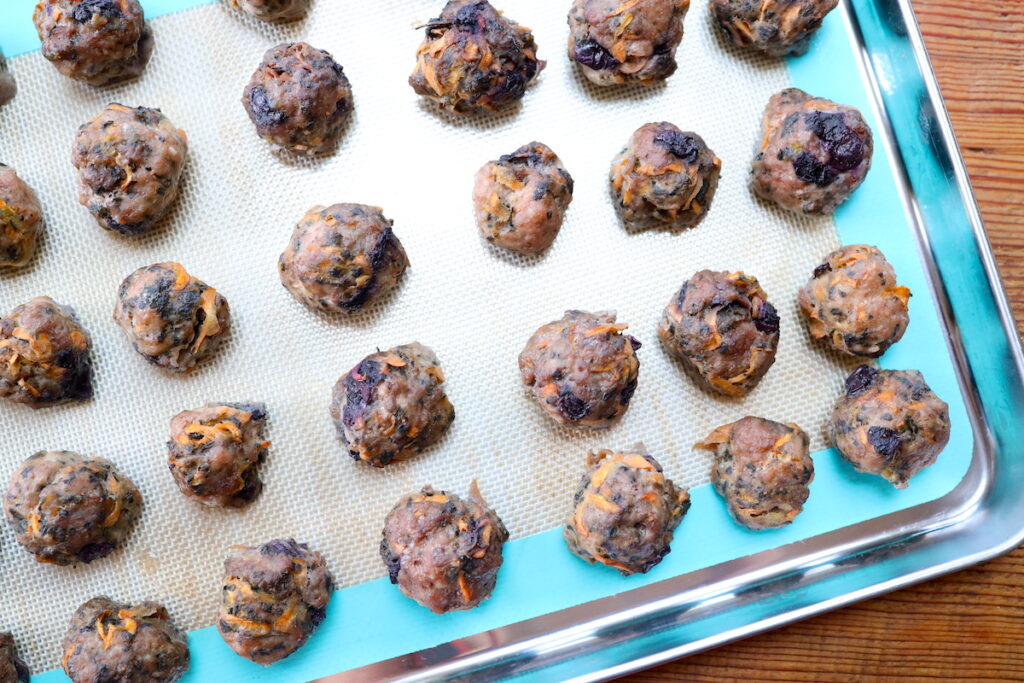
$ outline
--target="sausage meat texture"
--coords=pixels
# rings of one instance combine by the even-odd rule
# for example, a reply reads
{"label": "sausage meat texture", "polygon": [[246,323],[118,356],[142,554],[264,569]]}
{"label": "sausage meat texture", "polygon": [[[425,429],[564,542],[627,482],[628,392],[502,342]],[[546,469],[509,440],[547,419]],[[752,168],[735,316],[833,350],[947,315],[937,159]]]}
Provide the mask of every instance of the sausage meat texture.
{"label": "sausage meat texture", "polygon": [[297,20],[306,15],[309,9],[312,0],[227,0],[228,4],[242,10],[258,19],[269,22],[285,22]]}
{"label": "sausage meat texture", "polygon": [[35,252],[37,239],[42,227],[42,216],[41,207],[35,193],[16,173],[12,168],[0,163],[0,268],[19,268],[28,264]]}
{"label": "sausage meat texture", "polygon": [[5,57],[1,49],[0,52],[0,107],[9,102],[17,95],[17,85],[14,76],[10,71]]}
{"label": "sausage meat texture", "polygon": [[29,683],[30,679],[29,669],[17,654],[13,637],[10,633],[0,632],[0,683]]}
{"label": "sausage meat texture", "polygon": [[737,46],[760,51],[776,57],[787,55],[802,55],[807,51],[812,37],[819,28],[825,16],[837,6],[839,0],[709,0],[709,6],[714,20],[727,40]]}

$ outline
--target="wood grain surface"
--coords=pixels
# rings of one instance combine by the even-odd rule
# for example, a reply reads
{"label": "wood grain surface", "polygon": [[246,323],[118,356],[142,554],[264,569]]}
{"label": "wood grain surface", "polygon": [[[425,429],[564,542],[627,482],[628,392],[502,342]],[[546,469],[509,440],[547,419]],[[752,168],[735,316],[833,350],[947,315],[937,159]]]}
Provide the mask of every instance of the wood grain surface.
{"label": "wood grain surface", "polygon": [[[1024,547],[980,566],[629,677],[631,683],[675,681],[769,681],[1024,680]],[[1024,331],[1024,0],[912,0],[932,60],[1017,319],[1018,329]]]}

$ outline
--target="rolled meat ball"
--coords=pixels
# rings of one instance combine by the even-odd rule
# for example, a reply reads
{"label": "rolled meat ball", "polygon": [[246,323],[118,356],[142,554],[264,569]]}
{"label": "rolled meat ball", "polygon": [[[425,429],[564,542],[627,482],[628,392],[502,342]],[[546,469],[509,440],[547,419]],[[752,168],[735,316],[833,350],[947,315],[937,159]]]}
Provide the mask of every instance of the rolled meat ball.
{"label": "rolled meat ball", "polygon": [[633,336],[621,334],[629,325],[617,322],[614,312],[591,313],[571,309],[561,319],[542,326],[530,337],[518,360],[522,380],[543,410],[559,424],[599,429],[611,427],[626,411],[637,386],[640,362],[636,352],[642,345]]}
{"label": "rolled meat ball", "polygon": [[758,50],[772,56],[801,55],[807,51],[811,38],[820,27],[824,17],[837,6],[839,0],[709,0],[709,6],[713,17],[726,39],[736,46]]}
{"label": "rolled meat ball", "polygon": [[757,195],[791,211],[808,214],[830,214],[860,186],[870,169],[873,149],[873,139],[871,130],[857,109],[822,98],[816,98],[796,88],[789,88],[772,96],[764,112],[761,137],[752,163],[751,174],[751,187]]}
{"label": "rolled meat ball", "polygon": [[258,664],[268,665],[288,657],[304,645],[324,620],[335,582],[322,555],[305,544],[289,539],[276,539],[257,547],[240,547],[226,560],[221,604],[217,624],[220,635],[235,653]]}
{"label": "rolled meat ball", "polygon": [[415,342],[371,354],[338,380],[333,389],[330,411],[339,436],[353,459],[378,467],[413,457],[441,439],[455,418],[455,413],[443,386],[445,378],[435,354],[430,348]]}
{"label": "rolled meat ball", "polygon": [[472,609],[491,596],[503,560],[502,549],[510,535],[498,516],[484,501],[475,481],[471,485],[468,499],[464,501],[456,495],[427,486],[420,491],[403,497],[387,515],[380,550],[392,584],[396,584],[404,595],[436,613]]}
{"label": "rolled meat ball", "polygon": [[0,50],[0,107],[9,102],[17,95],[17,85],[14,76],[10,71],[2,50]]}
{"label": "rolled meat ball", "polygon": [[846,380],[844,393],[837,401],[833,410],[830,427],[832,440],[844,459],[858,471],[882,476],[899,489],[906,488],[911,477],[935,461],[948,442],[950,433],[949,406],[930,389],[919,370],[880,370],[864,365],[856,369]]}
{"label": "rolled meat ball", "polygon": [[37,297],[17,307],[7,316],[0,318],[0,397],[35,408],[88,400],[93,396],[92,376],[91,339],[81,326],[73,310],[57,303],[49,297]]}
{"label": "rolled meat ball", "polygon": [[613,200],[621,220],[628,230],[637,231],[655,228],[678,230],[695,226],[703,220],[710,208],[717,186],[722,162],[696,133],[682,131],[670,122],[647,123],[633,133],[627,145],[613,161],[609,178]]}
{"label": "rolled meat ball", "polygon": [[571,552],[589,563],[597,562],[615,568],[624,576],[648,572],[668,554],[675,530],[691,505],[688,490],[677,488],[664,474],[661,466],[640,444],[625,452],[603,450],[590,454],[587,461],[589,471],[582,477],[574,498],[575,508],[564,529],[563,535]]}
{"label": "rolled meat ball", "polygon": [[350,313],[363,309],[395,288],[409,264],[405,250],[392,229],[393,222],[385,217],[380,208],[358,204],[342,203],[326,207],[314,206],[298,223],[286,248],[279,258],[278,267],[282,284],[296,300],[311,309],[332,313]]}
{"label": "rolled meat ball", "polygon": [[336,147],[343,128],[352,110],[352,89],[341,65],[334,60],[331,54],[303,42],[279,44],[267,51],[243,93],[242,102],[260,137],[273,145],[298,155],[315,156],[330,152]]}
{"label": "rolled meat ball", "polygon": [[148,683],[152,681],[171,682],[179,680],[190,667],[190,656],[186,634],[174,624],[164,606],[155,602],[148,601],[132,606],[100,595],[81,605],[73,616],[62,644],[64,655],[62,662],[65,674],[75,683]]}
{"label": "rolled meat ball", "polygon": [[39,452],[24,462],[12,476],[4,501],[4,511],[18,542],[41,562],[66,565],[78,562],[89,563],[110,554],[122,544],[140,515],[142,498],[134,483],[107,460],[87,457],[68,451]]}
{"label": "rolled meat ball", "polygon": [[0,683],[30,683],[30,671],[23,661],[19,658],[15,648],[15,643],[11,634],[0,632]]}
{"label": "rolled meat ball", "polygon": [[10,167],[0,163],[0,268],[19,268],[28,264],[35,252],[37,240],[42,227],[42,216],[40,204],[34,192]]}
{"label": "rolled meat ball", "polygon": [[738,523],[750,529],[778,528],[790,524],[801,511],[809,495],[809,486],[814,476],[814,466],[809,454],[808,436],[796,424],[784,424],[762,418],[747,416],[733,423],[720,426],[694,447],[710,451],[715,455],[711,470],[711,480],[716,490],[726,502],[729,512]]}
{"label": "rolled meat ball", "polygon": [[165,262],[138,269],[127,277],[120,286],[113,317],[139,354],[152,364],[173,372],[188,373],[212,356],[230,334],[230,315],[227,300],[213,288],[192,276],[179,263]]}
{"label": "rolled meat ball", "polygon": [[460,114],[508,109],[523,98],[527,87],[545,66],[545,62],[537,59],[533,33],[507,18],[485,0],[449,0],[439,16],[425,25],[426,35],[417,52],[417,64],[408,81],[416,93],[435,102],[442,108]]}
{"label": "rolled meat ball", "polygon": [[473,196],[477,226],[482,236],[489,242],[512,251],[527,254],[541,253],[550,247],[560,230],[565,214],[572,200],[574,181],[557,156],[550,148],[540,142],[532,142],[485,165],[476,173]]}
{"label": "rolled meat ball", "polygon": [[659,339],[668,353],[682,362],[685,368],[699,383],[716,392],[735,397],[745,396],[757,386],[774,362],[779,338],[779,316],[755,277],[739,272],[729,273],[704,270],[698,272],[686,282],[665,308],[658,330]]}
{"label": "rolled meat ball", "polygon": [[240,9],[262,21],[273,22],[285,22],[297,20],[305,16],[309,9],[312,0],[227,0],[229,5]]}

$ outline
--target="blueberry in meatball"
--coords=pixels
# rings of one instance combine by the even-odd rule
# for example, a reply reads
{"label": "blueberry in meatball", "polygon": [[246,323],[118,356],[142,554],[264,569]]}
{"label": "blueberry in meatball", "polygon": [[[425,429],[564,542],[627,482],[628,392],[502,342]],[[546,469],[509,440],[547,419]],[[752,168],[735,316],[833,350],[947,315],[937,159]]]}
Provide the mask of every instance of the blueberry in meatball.
{"label": "blueberry in meatball", "polygon": [[0,683],[29,683],[30,679],[29,669],[18,656],[12,634],[0,632]]}
{"label": "blueberry in meatball", "polygon": [[17,85],[14,76],[10,71],[2,50],[0,50],[0,107],[9,102],[17,95]]}
{"label": "blueberry in meatball", "polygon": [[709,0],[709,6],[713,17],[726,39],[735,45],[760,51],[776,57],[787,55],[802,55],[807,51],[811,38],[820,27],[825,16],[837,6],[839,0]]}
{"label": "blueberry in meatball", "polygon": [[392,229],[393,222],[385,217],[380,208],[359,204],[342,203],[326,207],[314,206],[298,223],[278,263],[281,282],[297,301],[311,309],[332,313],[350,313],[363,309],[395,288],[409,264],[405,250]]}
{"label": "blueberry in meatball", "polygon": [[72,452],[52,451],[37,453],[24,462],[12,475],[4,500],[4,511],[18,542],[41,562],[66,565],[78,562],[88,563],[108,555],[121,545],[141,513],[142,497],[134,483],[105,459],[87,458]]}
{"label": "blueberry in meatball", "polygon": [[702,221],[710,208],[717,186],[722,163],[696,133],[682,131],[670,122],[647,123],[633,133],[627,145],[613,161],[609,178],[613,200],[621,220],[628,230],[637,231],[654,228],[677,230],[693,227]]}
{"label": "blueberry in meatball", "polygon": [[484,502],[475,481],[471,485],[468,499],[463,500],[456,495],[427,486],[419,492],[403,496],[386,517],[380,553],[392,584],[396,584],[403,594],[436,613],[472,609],[491,596],[503,559],[501,549],[510,536],[498,515]]}
{"label": "blueberry in meatball", "polygon": [[35,193],[10,167],[0,163],[0,268],[19,268],[28,264],[35,252],[37,240],[42,227],[42,217],[41,208]]}
{"label": "blueberry in meatball", "polygon": [[761,136],[751,167],[751,187],[756,194],[794,212],[809,214],[830,214],[860,186],[870,169],[873,146],[872,132],[859,111],[855,108],[812,96],[796,88],[789,88],[772,96],[764,112]]}
{"label": "blueberry in meatball", "polygon": [[240,547],[226,559],[221,603],[217,624],[218,631],[229,647],[237,654],[258,664],[268,665],[288,657],[304,645],[324,620],[335,582],[322,555],[305,544],[289,539],[276,539],[257,547]]}
{"label": "blueberry in meatball", "polygon": [[556,238],[573,195],[574,182],[558,157],[550,148],[540,142],[532,142],[508,154],[486,164],[476,174],[473,192],[474,207],[477,226],[481,234],[488,242],[512,251],[527,254],[536,254],[545,251]]}
{"label": "blueberry in meatball", "polygon": [[271,22],[286,22],[300,19],[306,15],[312,0],[228,0],[229,5],[240,9],[260,20]]}
{"label": "blueberry in meatball", "polygon": [[339,436],[353,459],[378,467],[413,457],[441,439],[454,419],[455,413],[443,386],[445,378],[435,354],[430,348],[415,342],[370,354],[339,379],[333,389],[330,411]]}
{"label": "blueberry in meatball", "polygon": [[675,530],[690,507],[690,497],[686,489],[678,489],[664,474],[661,466],[640,444],[624,452],[604,450],[589,454],[587,463],[589,470],[581,479],[574,498],[574,509],[566,524],[563,534],[571,552],[589,563],[597,562],[615,568],[624,576],[648,572],[668,554]]}
{"label": "blueberry in meatball", "polygon": [[858,471],[880,475],[899,489],[906,488],[911,477],[934,462],[949,441],[950,425],[948,406],[930,389],[919,370],[881,370],[865,365],[856,369],[846,380],[845,391],[834,406],[830,426],[832,441],[844,459]]}
{"label": "blueberry in meatball", "polygon": [[542,326],[530,337],[518,360],[523,383],[545,412],[559,424],[599,429],[610,427],[626,412],[637,385],[640,365],[636,352],[642,344],[633,337],[622,333],[629,325],[616,322],[616,315],[611,312],[590,313],[571,309],[560,319]]}
{"label": "blueberry in meatball", "polygon": [[546,65],[536,57],[536,47],[532,33],[498,11],[486,0],[449,0],[439,16],[425,25],[426,36],[417,53],[417,64],[408,81],[416,93],[435,102],[442,108],[460,114],[508,109],[523,97],[527,87]]}
{"label": "blueberry in meatball", "polygon": [[167,262],[140,268],[128,276],[120,285],[113,317],[139,354],[152,364],[173,372],[188,373],[211,356],[230,334],[229,308],[226,299],[213,288],[192,276],[178,263]]}

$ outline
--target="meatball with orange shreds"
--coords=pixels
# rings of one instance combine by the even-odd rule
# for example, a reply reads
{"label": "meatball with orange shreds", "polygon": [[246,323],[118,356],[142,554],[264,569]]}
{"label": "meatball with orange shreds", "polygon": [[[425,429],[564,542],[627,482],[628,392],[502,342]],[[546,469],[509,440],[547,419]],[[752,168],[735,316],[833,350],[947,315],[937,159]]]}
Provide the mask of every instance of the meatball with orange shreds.
{"label": "meatball with orange shreds", "polygon": [[42,210],[34,191],[20,178],[12,168],[0,163],[0,268],[20,268],[28,264],[35,253],[38,237],[42,227]]}
{"label": "meatball with orange shreds", "polygon": [[12,634],[0,632],[0,683],[30,683],[30,670],[17,654]]}
{"label": "meatball with orange shreds", "polygon": [[713,18],[726,39],[736,46],[753,49],[777,57],[788,55],[802,55],[807,51],[811,39],[820,26],[826,15],[838,6],[838,0],[710,0],[709,5]]}
{"label": "meatball with orange shreds", "polygon": [[17,95],[17,84],[13,74],[10,70],[2,50],[0,50],[0,107],[9,102]]}
{"label": "meatball with orange shreds", "polygon": [[309,11],[311,0],[227,0],[228,4],[243,11],[260,20],[270,22],[288,22],[303,18]]}

